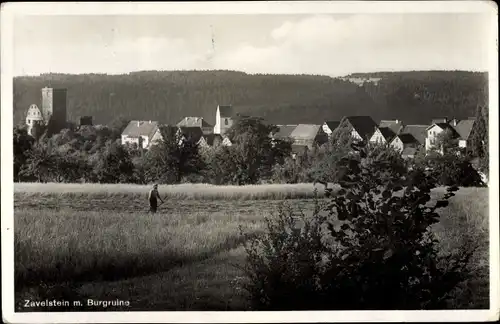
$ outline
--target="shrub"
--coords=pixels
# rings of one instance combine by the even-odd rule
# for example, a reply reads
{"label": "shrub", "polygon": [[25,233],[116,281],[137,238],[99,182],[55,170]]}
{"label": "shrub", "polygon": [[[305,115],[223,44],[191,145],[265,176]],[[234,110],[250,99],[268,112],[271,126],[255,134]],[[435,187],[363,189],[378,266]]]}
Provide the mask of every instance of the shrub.
{"label": "shrub", "polygon": [[290,157],[285,159],[283,164],[275,164],[273,168],[272,181],[275,183],[297,183],[301,182],[301,170],[299,165],[297,161]]}
{"label": "shrub", "polygon": [[466,187],[478,187],[485,186],[479,174],[469,161],[467,156],[452,154],[446,154],[442,155],[437,153],[429,155],[426,159],[426,166],[432,170],[432,175],[436,180],[439,185],[449,186],[452,185]]}
{"label": "shrub", "polygon": [[430,309],[442,307],[448,293],[468,275],[464,268],[473,252],[438,256],[438,243],[428,228],[439,219],[437,209],[446,207],[449,199],[458,188],[450,187],[441,199],[430,205],[430,190],[436,187],[436,182],[429,173],[421,169],[415,169],[407,173],[394,166],[391,155],[382,151],[376,154],[362,147],[357,154],[344,157],[339,165],[339,172],[343,173],[339,182],[342,188],[328,204],[321,206],[318,202],[312,216],[295,217],[292,210],[283,208],[278,211],[277,217],[266,219],[267,230],[264,235],[256,238],[249,238],[246,246],[247,258],[245,270],[248,280],[242,285],[249,293],[252,306],[256,310],[397,309]]}

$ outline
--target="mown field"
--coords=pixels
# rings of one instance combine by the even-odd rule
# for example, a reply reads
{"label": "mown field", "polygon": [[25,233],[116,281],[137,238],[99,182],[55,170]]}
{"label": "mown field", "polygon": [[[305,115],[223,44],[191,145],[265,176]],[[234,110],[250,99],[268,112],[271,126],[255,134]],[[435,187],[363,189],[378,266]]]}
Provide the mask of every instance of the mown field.
{"label": "mown field", "polygon": [[[238,227],[242,226],[246,231],[257,234],[263,230],[263,217],[271,214],[284,202],[298,211],[310,212],[314,203],[315,192],[312,184],[247,186],[241,187],[197,185],[159,186],[160,193],[167,198],[156,215],[147,214],[147,187],[131,185],[15,184],[15,277],[17,311],[115,310],[248,310],[245,292],[238,289],[235,282],[243,275],[240,266],[244,264],[245,256]],[[470,268],[476,277],[456,288],[449,308],[488,308],[489,295],[488,266],[488,188],[462,188],[451,201],[450,207],[441,212],[442,220],[432,228],[440,240],[444,252],[460,248],[470,240],[480,244]],[[27,300],[57,299],[62,300],[114,300],[129,301],[129,307],[26,308],[22,305]],[[318,186],[317,196],[322,199],[324,192],[322,187]],[[437,189],[434,195],[438,195],[443,189]]]}

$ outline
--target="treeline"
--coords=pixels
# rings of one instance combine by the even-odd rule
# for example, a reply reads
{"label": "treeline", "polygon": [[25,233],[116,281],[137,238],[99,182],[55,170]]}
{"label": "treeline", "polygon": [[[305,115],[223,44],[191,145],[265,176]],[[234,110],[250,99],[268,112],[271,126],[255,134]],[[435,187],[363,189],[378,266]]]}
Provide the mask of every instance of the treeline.
{"label": "treeline", "polygon": [[[185,182],[207,183],[219,185],[231,184],[238,185],[263,183],[336,182],[339,177],[338,163],[351,152],[354,144],[348,129],[339,128],[334,131],[328,143],[318,148],[308,149],[292,154],[292,140],[277,140],[269,137],[270,132],[278,130],[276,126],[263,123],[261,118],[240,116],[227,134],[233,144],[229,146],[199,147],[192,139],[180,140],[176,126],[162,126],[160,130],[164,140],[146,150],[133,145],[121,145],[120,135],[126,123],[113,127],[84,126],[77,129],[66,129],[49,137],[45,132],[38,140],[28,135],[25,128],[19,127],[14,128],[14,180],[33,182],[78,182],[147,184],[152,183],[173,184]],[[476,186],[481,185],[481,178],[471,164],[472,158],[486,159],[482,166],[487,173],[487,130],[481,133],[468,152],[458,152],[458,145],[453,138],[443,136],[444,155],[435,153],[426,155],[423,147],[414,159],[403,161],[400,153],[387,146],[369,145],[370,148],[383,150],[405,165],[406,170],[418,168],[432,169],[438,182],[444,185]]]}
{"label": "treeline", "polygon": [[118,118],[148,120],[155,120],[167,124],[174,124],[186,116],[201,116],[211,123],[215,123],[215,109],[218,104],[232,104],[239,113],[262,117],[268,122],[277,124],[294,123],[321,123],[327,120],[338,120],[347,115],[369,115],[376,120],[397,118],[409,123],[427,123],[438,115],[462,118],[473,116],[477,106],[487,104],[487,74],[457,71],[409,72],[383,73],[381,81],[376,84],[370,83],[360,86],[350,82],[324,76],[298,75],[252,75],[240,72],[224,71],[147,71],[118,75],[90,74],[79,75],[48,74],[32,77],[15,77],[14,82],[14,124],[23,123],[27,109],[33,103],[40,105],[42,88],[46,86],[68,88],[68,118],[75,123],[80,116],[92,115],[96,124],[110,124]]}

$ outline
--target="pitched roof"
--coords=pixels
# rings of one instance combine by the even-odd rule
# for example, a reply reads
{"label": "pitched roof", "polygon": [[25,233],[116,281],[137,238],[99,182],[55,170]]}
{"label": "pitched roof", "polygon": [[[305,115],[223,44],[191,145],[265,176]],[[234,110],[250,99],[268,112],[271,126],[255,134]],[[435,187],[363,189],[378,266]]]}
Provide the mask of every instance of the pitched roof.
{"label": "pitched roof", "polygon": [[396,134],[400,131],[403,126],[401,121],[397,120],[381,120],[378,126],[380,128],[388,128],[395,134]]}
{"label": "pitched roof", "polygon": [[184,117],[181,121],[177,123],[177,126],[182,127],[213,127],[213,125],[211,125],[205,121],[202,117]]}
{"label": "pitched roof", "polygon": [[134,121],[130,121],[126,128],[123,130],[122,135],[126,135],[130,137],[148,136],[149,137],[153,136],[159,125],[157,121],[142,121],[132,120]]}
{"label": "pitched roof", "polygon": [[209,146],[213,146],[217,141],[222,144],[223,138],[220,134],[209,134],[203,136],[205,140]]}
{"label": "pitched roof", "polygon": [[199,127],[179,127],[179,129],[181,133],[186,139],[190,139],[196,142],[198,142],[201,138],[203,135],[202,129]]}
{"label": "pitched roof", "polygon": [[396,135],[396,134],[391,128],[387,127],[379,127],[379,130],[383,137],[388,141],[392,140]]}
{"label": "pitched roof", "polygon": [[400,134],[411,134],[418,143],[420,145],[421,145],[425,144],[425,140],[427,135],[426,132],[428,125],[405,125],[401,131],[400,130]]}
{"label": "pitched roof", "polygon": [[374,133],[376,129],[377,125],[370,116],[348,116],[344,117],[351,125],[362,138],[365,139],[366,137],[370,138]]}
{"label": "pitched roof", "polygon": [[279,131],[274,134],[273,133],[273,137],[280,139],[284,139],[292,136],[291,135],[291,134],[295,129],[298,125],[276,125],[279,127]]}
{"label": "pitched roof", "polygon": [[475,120],[469,119],[467,120],[462,120],[458,122],[456,126],[453,127],[460,137],[461,139],[466,140],[468,139],[474,126]]}
{"label": "pitched roof", "polygon": [[298,124],[293,130],[290,135],[291,138],[296,139],[314,140],[318,134],[321,130],[321,125],[311,124]]}
{"label": "pitched roof", "polygon": [[218,108],[220,113],[220,117],[224,117],[225,118],[229,117],[233,117],[233,110],[231,105],[218,105]]}
{"label": "pitched roof", "polygon": [[332,132],[340,125],[340,121],[326,121],[325,123]]}
{"label": "pitched roof", "polygon": [[398,136],[400,140],[401,140],[403,144],[414,144],[418,143],[417,139],[411,134],[405,133],[403,134],[399,134]]}

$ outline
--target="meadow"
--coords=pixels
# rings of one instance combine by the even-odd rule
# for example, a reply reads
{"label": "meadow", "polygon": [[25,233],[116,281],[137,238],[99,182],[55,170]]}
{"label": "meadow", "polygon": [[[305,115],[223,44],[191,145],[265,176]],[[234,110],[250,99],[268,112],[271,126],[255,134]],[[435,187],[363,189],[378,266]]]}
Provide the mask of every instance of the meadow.
{"label": "meadow", "polygon": [[[238,227],[257,235],[263,230],[263,217],[274,213],[280,204],[288,204],[297,211],[312,212],[316,188],[311,184],[244,186],[240,187],[185,184],[173,186],[159,186],[160,194],[167,199],[155,215],[148,214],[146,197],[149,187],[133,185],[62,184],[16,184],[14,190],[15,220],[15,281],[17,311],[33,311],[38,309],[23,307],[23,300],[63,299],[68,300],[112,300],[129,301],[129,306],[113,307],[69,307],[68,310],[115,310],[245,310],[249,307],[244,291],[239,290],[236,283],[243,275],[240,268],[246,260]],[[449,207],[441,211],[441,221],[432,228],[440,242],[443,252],[457,250],[472,241],[478,243],[478,249],[470,266],[475,277],[457,288],[450,303],[449,308],[489,308],[488,245],[488,188],[463,188],[451,200]],[[318,185],[316,195],[323,200],[324,189]],[[432,195],[437,196],[444,191],[438,187]],[[51,311],[60,311],[65,309],[55,308]]]}

